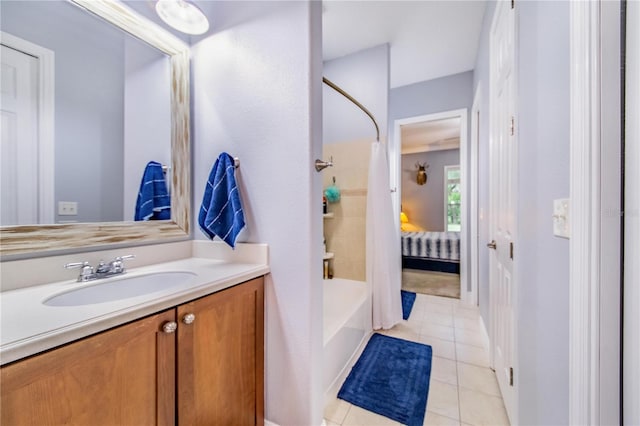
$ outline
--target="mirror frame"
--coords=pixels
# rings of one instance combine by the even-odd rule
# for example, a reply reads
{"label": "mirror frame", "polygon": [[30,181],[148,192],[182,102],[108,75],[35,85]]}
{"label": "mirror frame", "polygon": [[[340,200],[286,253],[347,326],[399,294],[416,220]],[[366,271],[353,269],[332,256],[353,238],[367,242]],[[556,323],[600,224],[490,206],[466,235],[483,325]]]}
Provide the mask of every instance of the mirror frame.
{"label": "mirror frame", "polygon": [[34,253],[34,257],[51,255],[51,251],[64,251],[97,248],[111,248],[115,245],[140,245],[146,243],[173,241],[188,239],[190,235],[190,202],[191,196],[190,175],[190,116],[189,47],[179,39],[156,24],[138,14],[117,0],[67,0],[73,4],[80,7],[165,53],[169,56],[171,73],[171,141],[172,163],[171,220],[163,221],[131,222],[114,222],[38,225],[24,225],[0,227],[0,257],[4,259],[8,256]]}

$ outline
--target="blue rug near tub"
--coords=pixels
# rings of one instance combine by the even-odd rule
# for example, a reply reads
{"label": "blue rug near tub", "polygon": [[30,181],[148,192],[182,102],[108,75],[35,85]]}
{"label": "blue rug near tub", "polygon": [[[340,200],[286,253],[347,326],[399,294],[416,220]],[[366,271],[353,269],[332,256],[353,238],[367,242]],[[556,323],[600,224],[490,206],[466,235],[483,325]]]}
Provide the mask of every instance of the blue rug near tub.
{"label": "blue rug near tub", "polygon": [[432,350],[431,346],[374,333],[338,393],[338,398],[406,425],[411,426],[423,426],[429,387],[432,359]]}
{"label": "blue rug near tub", "polygon": [[403,320],[407,320],[411,313],[416,297],[416,293],[401,290],[402,308],[403,316]]}

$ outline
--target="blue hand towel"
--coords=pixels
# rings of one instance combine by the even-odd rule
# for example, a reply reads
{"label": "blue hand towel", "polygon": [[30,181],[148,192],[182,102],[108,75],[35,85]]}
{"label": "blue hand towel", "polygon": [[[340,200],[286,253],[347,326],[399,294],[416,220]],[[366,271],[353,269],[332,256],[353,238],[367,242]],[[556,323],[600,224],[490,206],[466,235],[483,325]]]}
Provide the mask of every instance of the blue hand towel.
{"label": "blue hand towel", "polygon": [[164,175],[161,164],[154,161],[150,161],[145,168],[141,182],[136,204],[134,221],[161,220],[170,219],[171,215],[170,210],[170,198],[168,193]]}
{"label": "blue hand towel", "polygon": [[212,240],[216,235],[234,249],[238,235],[245,225],[244,216],[239,193],[235,178],[235,170],[234,159],[227,153],[223,152],[214,163],[206,185],[198,220],[200,226],[203,232]]}

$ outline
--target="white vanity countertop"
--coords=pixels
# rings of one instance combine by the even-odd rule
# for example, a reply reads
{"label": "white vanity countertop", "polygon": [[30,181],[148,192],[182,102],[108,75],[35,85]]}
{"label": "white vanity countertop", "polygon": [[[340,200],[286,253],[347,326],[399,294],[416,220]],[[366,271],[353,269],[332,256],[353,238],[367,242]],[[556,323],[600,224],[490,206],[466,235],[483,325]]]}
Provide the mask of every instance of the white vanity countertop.
{"label": "white vanity countertop", "polygon": [[[193,257],[164,263],[129,269],[124,275],[82,283],[70,280],[34,286],[0,293],[0,364],[5,364],[151,314],[227,288],[268,273],[270,269],[266,263],[244,263]],[[168,271],[185,271],[197,274],[183,283],[169,289],[119,300],[76,306],[47,306],[42,302],[57,294],[64,293],[77,288],[105,283],[112,280]]]}

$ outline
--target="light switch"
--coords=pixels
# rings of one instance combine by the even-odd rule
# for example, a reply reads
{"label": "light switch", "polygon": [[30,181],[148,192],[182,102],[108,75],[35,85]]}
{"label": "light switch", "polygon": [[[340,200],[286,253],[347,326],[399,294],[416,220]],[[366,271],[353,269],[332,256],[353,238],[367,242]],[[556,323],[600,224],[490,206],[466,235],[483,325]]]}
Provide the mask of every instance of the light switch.
{"label": "light switch", "polygon": [[60,201],[58,204],[58,215],[63,216],[74,216],[78,214],[78,203],[76,202],[64,201]]}
{"label": "light switch", "polygon": [[558,199],[554,201],[553,216],[553,232],[555,236],[566,238],[570,238],[570,222],[569,199]]}

